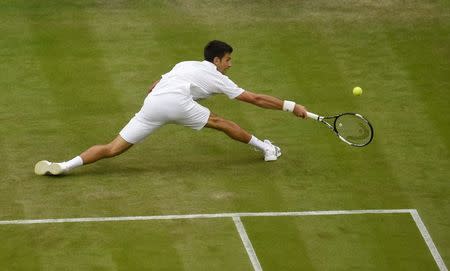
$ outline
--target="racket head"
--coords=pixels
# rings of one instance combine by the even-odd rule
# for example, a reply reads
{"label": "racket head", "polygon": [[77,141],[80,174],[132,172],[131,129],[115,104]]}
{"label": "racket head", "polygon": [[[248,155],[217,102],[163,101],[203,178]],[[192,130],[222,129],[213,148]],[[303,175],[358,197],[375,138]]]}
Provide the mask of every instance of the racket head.
{"label": "racket head", "polygon": [[367,145],[373,140],[374,132],[373,128],[370,122],[365,118],[361,115],[356,113],[344,113],[335,117],[333,127],[335,132],[341,140],[348,144],[352,146],[358,147],[362,147]]}

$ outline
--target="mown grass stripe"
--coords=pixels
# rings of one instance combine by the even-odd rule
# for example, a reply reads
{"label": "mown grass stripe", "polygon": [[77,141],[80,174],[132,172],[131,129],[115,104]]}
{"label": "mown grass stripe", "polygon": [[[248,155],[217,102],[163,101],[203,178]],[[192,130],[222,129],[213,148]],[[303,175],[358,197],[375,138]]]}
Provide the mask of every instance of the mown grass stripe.
{"label": "mown grass stripe", "polygon": [[51,95],[58,113],[53,115],[54,119],[63,122],[66,133],[77,133],[79,138],[89,142],[96,138],[95,133],[105,127],[99,127],[91,122],[81,121],[94,115],[107,120],[121,115],[122,107],[119,97],[119,90],[115,89],[111,81],[111,76],[107,71],[103,53],[99,48],[91,27],[88,23],[89,19],[83,6],[72,7],[58,6],[51,8],[43,4],[36,4],[36,6],[31,5],[22,11],[27,20],[31,33],[34,58],[39,61],[39,66],[42,73],[41,79],[46,81],[49,87],[47,90]]}

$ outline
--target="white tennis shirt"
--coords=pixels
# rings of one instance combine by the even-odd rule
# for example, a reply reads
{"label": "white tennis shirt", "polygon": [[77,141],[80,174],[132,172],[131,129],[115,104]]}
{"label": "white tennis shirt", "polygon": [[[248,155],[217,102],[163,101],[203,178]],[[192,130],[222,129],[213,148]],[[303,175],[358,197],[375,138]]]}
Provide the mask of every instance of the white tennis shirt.
{"label": "white tennis shirt", "polygon": [[163,75],[160,81],[149,95],[154,96],[171,93],[189,95],[195,100],[206,98],[214,94],[226,94],[231,100],[243,93],[245,90],[237,86],[234,82],[217,70],[216,66],[212,62],[206,61],[186,61],[176,64],[171,71]]}

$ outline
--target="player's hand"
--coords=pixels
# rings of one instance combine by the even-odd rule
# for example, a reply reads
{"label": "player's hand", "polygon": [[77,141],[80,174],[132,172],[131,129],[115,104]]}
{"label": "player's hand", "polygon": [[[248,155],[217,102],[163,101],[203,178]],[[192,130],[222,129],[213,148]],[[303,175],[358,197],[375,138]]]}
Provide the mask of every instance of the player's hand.
{"label": "player's hand", "polygon": [[297,117],[300,117],[304,119],[307,117],[307,111],[305,107],[299,104],[296,104],[293,112]]}

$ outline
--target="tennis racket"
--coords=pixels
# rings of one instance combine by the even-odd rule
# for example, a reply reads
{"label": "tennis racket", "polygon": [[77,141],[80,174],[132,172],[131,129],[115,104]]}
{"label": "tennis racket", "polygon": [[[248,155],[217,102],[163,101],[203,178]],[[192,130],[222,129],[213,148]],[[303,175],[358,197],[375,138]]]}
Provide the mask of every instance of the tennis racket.
{"label": "tennis racket", "polygon": [[362,147],[368,145],[372,141],[374,134],[373,128],[369,121],[361,115],[356,113],[343,113],[338,115],[332,116],[321,116],[307,111],[307,117],[308,117],[324,124],[336,134],[340,140],[352,146],[358,147]]}

